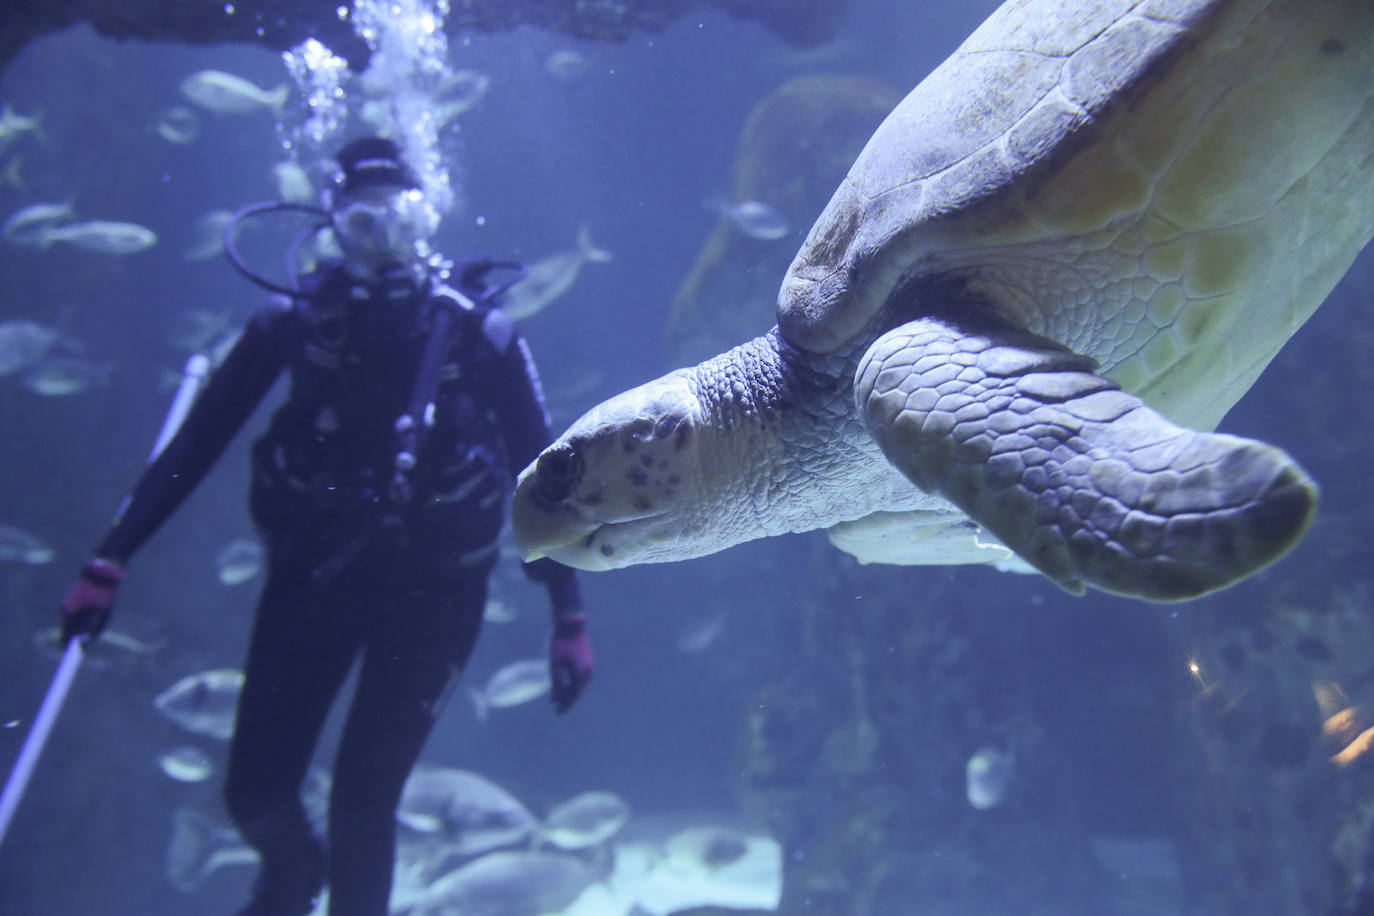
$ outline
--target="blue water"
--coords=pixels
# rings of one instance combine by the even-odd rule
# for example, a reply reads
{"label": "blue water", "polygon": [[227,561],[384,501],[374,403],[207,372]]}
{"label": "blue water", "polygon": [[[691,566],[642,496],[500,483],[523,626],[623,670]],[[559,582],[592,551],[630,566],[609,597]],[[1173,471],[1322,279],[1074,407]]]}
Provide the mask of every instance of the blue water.
{"label": "blue water", "polygon": [[[876,877],[850,871],[853,885],[788,896],[792,910],[896,916],[929,912],[1133,913],[1130,893],[1091,873],[1089,836],[1164,836],[1185,860],[1180,894],[1144,913],[1303,913],[1289,898],[1241,907],[1236,883],[1275,881],[1276,863],[1291,863],[1298,885],[1322,887],[1334,826],[1361,783],[1360,767],[1340,771],[1321,760],[1317,708],[1301,685],[1368,674],[1270,648],[1258,629],[1287,646],[1298,631],[1282,609],[1325,610],[1346,595],[1350,641],[1371,639],[1368,456],[1374,448],[1368,310],[1374,295],[1369,252],[1221,427],[1287,447],[1323,486],[1323,513],[1305,542],[1273,569],[1215,598],[1169,608],[1094,596],[1075,600],[1042,581],[977,570],[859,568],[815,532],[749,544],[703,560],[582,577],[597,656],[596,680],[570,716],[555,718],[543,703],[502,711],[479,725],[459,688],[424,756],[489,774],[539,812],[580,790],[614,789],[641,812],[740,811],[814,821],[787,850],[791,863],[851,845],[845,803],[881,783],[897,792],[903,812],[875,851],[914,875],[941,874],[948,909],[916,891],[875,892]],[[165,143],[151,128],[188,73],[216,67],[271,86],[287,78],[278,56],[261,49],[115,42],[78,27],[31,43],[0,76],[0,98],[25,113],[42,109],[44,137],[21,142],[25,188],[0,187],[0,216],[34,201],[72,199],[82,217],[132,220],[156,229],[161,243],[127,259],[67,249],[0,248],[0,318],[58,322],[114,368],[108,384],[69,398],[42,398],[0,378],[0,521],[44,536],[59,553],[46,567],[0,567],[0,725],[0,765],[11,759],[54,664],[30,645],[138,471],[169,399],[161,378],[184,358],[164,340],[175,315],[193,307],[246,317],[262,298],[221,260],[188,264],[179,251],[199,214],[272,197],[278,152],[270,115],[200,115],[201,136],[186,147]],[[530,31],[451,42],[452,64],[490,74],[491,91],[448,141],[461,202],[436,241],[441,251],[533,259],[569,247],[583,222],[615,261],[586,266],[571,293],[523,325],[552,399],[595,365],[603,377],[557,418],[563,424],[595,401],[675,367],[662,342],[668,307],[716,218],[701,201],[729,190],[736,139],[751,106],[788,77],[811,70],[864,74],[904,92],[950,52],[986,11],[936,3],[891,16],[882,0],[859,0],[833,55],[813,63],[757,27],[706,14],[611,47]],[[188,804],[221,819],[219,775],[197,786],[169,782],[153,761],[186,737],[153,710],[151,697],[182,675],[241,662],[256,585],[225,588],[214,578],[213,555],[233,537],[249,535],[246,449],[267,413],[260,413],[203,485],[132,564],[112,626],[169,645],[150,663],[125,672],[83,672],[0,857],[0,914],[228,912],[245,897],[252,871],[225,868],[189,897],[166,884],[163,863],[173,808]],[[816,694],[802,727],[828,732],[853,718],[844,675],[847,651],[862,655],[883,748],[877,769],[853,784],[817,776],[783,797],[747,793],[746,740],[764,688]],[[466,680],[475,685],[507,661],[544,651],[546,601],[506,560],[495,585],[522,615],[514,625],[487,625]],[[1025,718],[1037,737],[1004,809],[975,814],[963,799],[963,760]],[[1235,638],[1257,659],[1225,682],[1236,705],[1217,710],[1185,665]],[[1266,758],[1266,711],[1245,703],[1273,694],[1311,750],[1294,765]],[[703,653],[683,654],[674,643],[685,620],[719,608],[727,615],[723,636]],[[1276,811],[1280,788],[1298,780],[1323,802],[1308,821]],[[590,64],[575,82],[549,79],[542,62],[558,48],[578,48]],[[913,647],[903,635],[925,632],[931,645]]]}

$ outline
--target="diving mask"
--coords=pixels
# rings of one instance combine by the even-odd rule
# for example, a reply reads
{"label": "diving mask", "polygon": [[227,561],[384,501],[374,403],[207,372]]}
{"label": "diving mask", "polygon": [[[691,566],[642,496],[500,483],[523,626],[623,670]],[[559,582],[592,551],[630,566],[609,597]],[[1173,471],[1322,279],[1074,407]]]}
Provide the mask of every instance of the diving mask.
{"label": "diving mask", "polygon": [[348,194],[339,194],[330,211],[332,227],[340,247],[348,259],[370,266],[394,263],[409,263],[430,254],[428,240],[437,228],[438,217],[419,189],[380,185],[372,185]]}

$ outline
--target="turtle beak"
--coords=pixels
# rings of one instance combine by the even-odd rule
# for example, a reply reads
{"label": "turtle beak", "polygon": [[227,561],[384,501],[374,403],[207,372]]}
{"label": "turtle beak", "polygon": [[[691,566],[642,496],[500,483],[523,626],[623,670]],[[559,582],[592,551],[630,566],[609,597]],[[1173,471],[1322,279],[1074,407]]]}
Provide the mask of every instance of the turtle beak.
{"label": "turtle beak", "polygon": [[588,565],[593,555],[584,546],[600,527],[600,521],[583,517],[570,501],[549,502],[543,494],[538,468],[540,463],[537,459],[519,475],[513,500],[511,521],[516,545],[527,563],[545,556],[578,569],[607,569],[605,565]]}

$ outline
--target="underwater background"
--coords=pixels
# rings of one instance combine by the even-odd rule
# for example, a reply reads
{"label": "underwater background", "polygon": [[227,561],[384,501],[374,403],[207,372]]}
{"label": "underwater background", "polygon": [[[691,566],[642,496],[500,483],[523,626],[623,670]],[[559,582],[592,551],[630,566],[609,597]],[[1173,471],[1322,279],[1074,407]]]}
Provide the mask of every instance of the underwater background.
{"label": "underwater background", "polygon": [[[484,773],[539,813],[589,788],[615,791],[639,819],[737,818],[771,834],[784,850],[781,912],[854,916],[1001,914],[1356,914],[1374,857],[1374,767],[1359,755],[1338,764],[1322,730],[1333,688],[1343,709],[1374,710],[1374,499],[1366,476],[1374,430],[1374,256],[1368,251],[1219,428],[1285,447],[1322,486],[1320,514],[1306,540],[1273,567],[1222,593],[1177,605],[1149,605],[1095,593],[1076,599],[1042,579],[978,569],[862,567],[816,532],[755,542],[695,561],[581,576],[597,663],[595,680],[571,714],[556,718],[544,701],[496,711],[480,723],[460,686],[433,733],[423,759]],[[581,226],[613,259],[584,265],[568,292],[520,324],[539,365],[557,431],[603,398],[768,329],[777,285],[809,226],[884,112],[954,49],[995,5],[856,1],[834,41],[810,51],[791,48],[764,29],[711,12],[611,45],[530,30],[451,38],[449,64],[490,76],[489,90],[442,138],[458,199],[435,242],[451,258],[476,253],[532,261],[573,248]],[[115,42],[79,26],[30,43],[0,75],[0,101],[41,118],[41,136],[21,137],[6,155],[22,157],[21,184],[0,186],[0,218],[36,202],[70,200],[82,217],[132,221],[155,230],[159,244],[132,255],[0,244],[0,322],[25,319],[61,329],[101,371],[83,391],[53,397],[0,377],[0,523],[33,533],[56,551],[50,563],[0,565],[0,763],[13,759],[56,663],[34,643],[143,464],[187,350],[172,340],[194,310],[241,324],[264,299],[221,258],[188,262],[183,251],[203,213],[276,197],[281,148],[272,113],[200,114],[196,138],[170,143],[154,129],[189,74],[212,67],[270,86],[290,81],[279,55],[260,48]],[[184,675],[241,664],[258,582],[223,585],[214,558],[231,539],[253,536],[246,509],[247,447],[268,419],[262,408],[186,505],[133,560],[110,626],[157,649],[82,671],[0,854],[0,915],[229,913],[246,898],[253,869],[224,866],[190,892],[171,886],[166,861],[174,811],[187,806],[227,824],[219,797],[225,743],[195,738],[217,767],[206,782],[171,781],[156,758],[189,738],[154,708],[152,698]],[[507,662],[544,653],[548,607],[506,556],[492,586],[517,619],[486,626],[463,683],[475,687]],[[716,198],[770,200],[790,223],[782,240],[748,238],[704,204]],[[985,811],[969,803],[967,762],[987,748],[1015,761],[1003,795]],[[269,229],[244,240],[249,260],[273,273],[291,233]],[[547,61],[557,51],[576,51],[585,65],[573,76],[553,76]],[[316,759],[330,761],[331,729]]]}

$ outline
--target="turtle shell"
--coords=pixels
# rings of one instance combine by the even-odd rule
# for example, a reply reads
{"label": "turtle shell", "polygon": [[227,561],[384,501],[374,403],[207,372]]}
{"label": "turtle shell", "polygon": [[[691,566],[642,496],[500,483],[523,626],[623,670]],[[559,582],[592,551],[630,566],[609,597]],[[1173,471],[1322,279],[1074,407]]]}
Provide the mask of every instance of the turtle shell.
{"label": "turtle shell", "polygon": [[1096,359],[1107,374],[1177,422],[1211,428],[1331,289],[1374,230],[1374,188],[1367,159],[1374,139],[1374,5],[1358,0],[1106,0],[1032,0],[1006,4],[900,103],[871,138],[808,236],[784,279],[777,316],[783,336],[802,349],[823,354],[917,314],[979,308]]}

